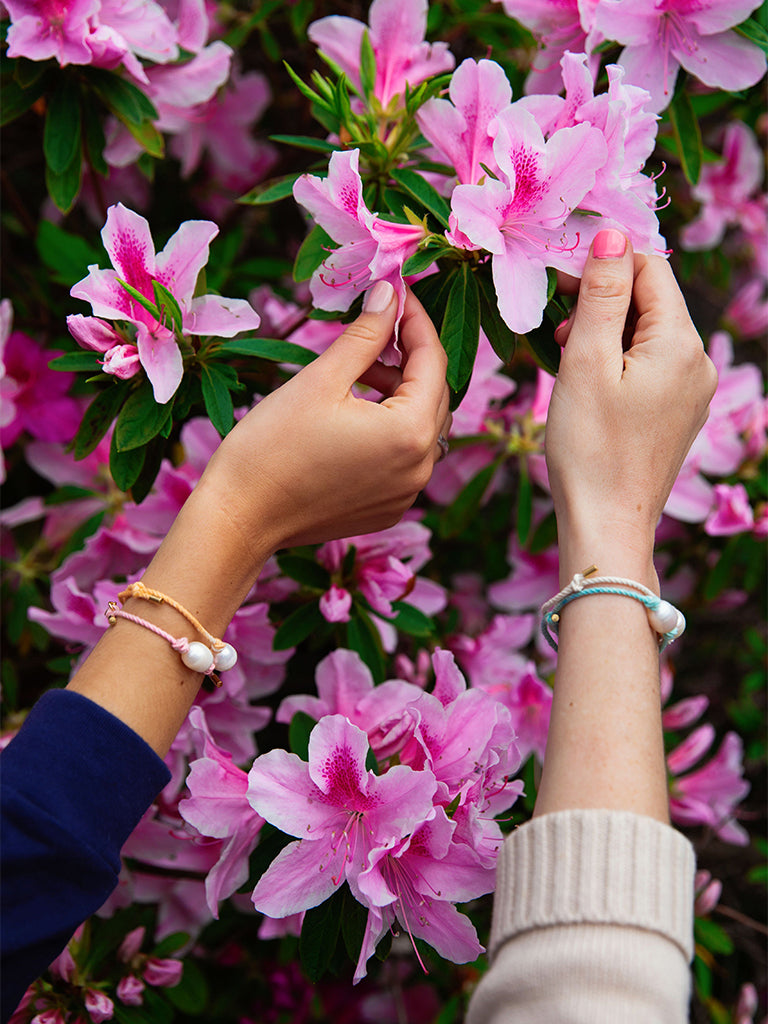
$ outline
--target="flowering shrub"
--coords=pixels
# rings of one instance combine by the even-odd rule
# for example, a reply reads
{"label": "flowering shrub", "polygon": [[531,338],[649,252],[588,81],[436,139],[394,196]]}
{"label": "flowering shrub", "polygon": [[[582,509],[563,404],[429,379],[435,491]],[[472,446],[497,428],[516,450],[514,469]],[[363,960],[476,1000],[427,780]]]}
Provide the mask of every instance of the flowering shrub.
{"label": "flowering shrub", "polygon": [[[120,886],[24,998],[14,1022],[137,1021],[459,1021],[484,964],[495,863],[504,834],[530,816],[546,743],[556,656],[539,638],[535,612],[558,588],[554,517],[543,455],[544,424],[560,352],[552,336],[572,300],[555,293],[557,271],[579,276],[592,238],[605,225],[625,231],[637,250],[673,260],[720,378],[708,422],[686,458],[657,531],[663,592],[685,609],[690,629],[661,666],[671,818],[695,843],[698,859],[694,1021],[737,1024],[766,1011],[766,979],[755,945],[765,880],[765,658],[766,404],[759,342],[768,327],[768,218],[762,155],[767,127],[758,86],[766,69],[768,13],[754,2],[504,0],[500,3],[373,0],[364,23],[358,6],[260,0],[247,10],[203,0],[5,0],[2,73],[8,270],[0,313],[0,440],[5,458],[2,704],[8,736],[43,689],[62,684],[107,626],[102,609],[154,554],[218,443],[248,407],[329,346],[375,280],[390,280],[402,306],[407,282],[429,310],[446,350],[453,411],[452,448],[413,511],[391,530],[283,551],[270,561],[225,634],[241,654],[219,690],[202,689],[166,760],[173,777],[127,842]],[[383,358],[399,362],[397,338]]]}

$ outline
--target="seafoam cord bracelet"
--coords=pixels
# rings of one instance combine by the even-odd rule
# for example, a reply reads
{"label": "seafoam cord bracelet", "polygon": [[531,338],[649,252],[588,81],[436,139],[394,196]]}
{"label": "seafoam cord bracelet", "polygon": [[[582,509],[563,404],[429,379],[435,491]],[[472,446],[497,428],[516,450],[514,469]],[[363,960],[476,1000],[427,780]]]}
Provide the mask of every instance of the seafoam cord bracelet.
{"label": "seafoam cord bracelet", "polygon": [[176,638],[159,627],[120,608],[116,602],[109,602],[105,614],[110,624],[114,624],[119,617],[144,627],[167,641],[174,650],[178,651],[184,664],[193,670],[210,676],[216,685],[220,686],[221,682],[213,672],[231,669],[237,661],[237,653],[234,647],[209,633],[186,608],[169,596],[145,586],[140,580],[130,585],[117,595],[121,604],[131,596],[160,604],[165,603],[180,613],[208,641],[208,646],[198,641],[191,641],[186,637]]}
{"label": "seafoam cord bracelet", "polygon": [[602,594],[610,594],[633,598],[645,606],[650,624],[659,637],[659,650],[663,650],[684,632],[686,624],[683,614],[672,604],[660,598],[644,585],[629,579],[611,576],[592,576],[599,570],[594,564],[580,573],[576,573],[568,585],[541,607],[541,630],[549,645],[556,651],[561,610],[568,604],[581,597]]}

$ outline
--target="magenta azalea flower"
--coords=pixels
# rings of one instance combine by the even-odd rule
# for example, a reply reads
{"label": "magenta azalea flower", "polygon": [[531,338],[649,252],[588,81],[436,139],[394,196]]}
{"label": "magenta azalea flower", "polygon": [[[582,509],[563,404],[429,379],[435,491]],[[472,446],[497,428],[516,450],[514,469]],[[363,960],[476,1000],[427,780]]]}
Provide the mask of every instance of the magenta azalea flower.
{"label": "magenta azalea flower", "polygon": [[100,7],[100,0],[9,0],[5,5],[11,18],[11,25],[8,32],[8,57],[26,57],[31,60],[41,61],[52,57],[56,58],[61,66],[69,64],[90,64],[94,56],[87,42],[92,33],[91,20],[97,13]]}
{"label": "magenta azalea flower", "polygon": [[575,275],[582,270],[587,246],[582,246],[578,234],[568,235],[567,217],[594,185],[596,171],[606,162],[607,148],[602,132],[585,123],[558,130],[546,141],[532,114],[516,105],[498,114],[494,150],[500,179],[487,179],[483,185],[459,185],[452,195],[452,208],[458,228],[471,242],[493,254],[493,274],[500,314],[512,331],[525,333],[540,325],[547,300],[547,266],[554,267]]}
{"label": "magenta azalea flower", "polygon": [[652,109],[659,112],[671,101],[679,66],[709,86],[729,91],[741,90],[758,82],[766,70],[766,57],[760,48],[731,29],[746,19],[759,4],[751,0],[655,0],[601,0],[595,11],[594,28],[605,37],[625,45],[618,62],[625,68],[628,80],[647,89],[652,95]]}
{"label": "magenta azalea flower", "polygon": [[683,825],[706,825],[712,828],[721,839],[736,845],[748,844],[748,833],[734,819],[735,808],[749,792],[750,785],[743,777],[743,744],[738,735],[732,731],[726,734],[716,755],[704,765],[685,775],[681,774],[702,758],[714,741],[714,728],[706,724],[693,732],[666,758],[671,775],[670,816],[675,823]]}
{"label": "magenta azalea flower", "polygon": [[[119,284],[121,279],[154,302],[153,281],[159,282],[174,296],[182,312],[182,334],[231,337],[244,330],[257,328],[261,320],[246,300],[223,298],[215,295],[193,296],[198,277],[208,258],[210,241],[218,234],[218,226],[208,221],[188,221],[182,224],[160,253],[156,255],[147,220],[120,204],[109,208],[102,239],[114,269],[103,270],[92,264],[87,277],[72,287],[70,294],[91,303],[96,318],[105,317],[134,324],[138,358],[152,384],[156,402],[164,405],[175,393],[183,376],[183,356],[174,332],[159,322]],[[76,340],[80,341],[90,327],[95,338],[105,325],[80,315],[73,323]]]}
{"label": "magenta azalea flower", "polygon": [[[428,7],[427,0],[374,0],[369,11],[369,37],[376,60],[376,74],[374,94],[384,108],[388,107],[394,98],[404,95],[406,83],[413,87],[431,76],[454,69],[454,59],[448,50],[448,43],[429,44],[424,41]],[[335,15],[313,22],[308,29],[309,37],[321,51],[335,62],[359,90],[361,41],[367,26],[353,18]]]}
{"label": "magenta azalea flower", "polygon": [[429,771],[418,772],[399,764],[379,777],[364,767],[369,745],[365,733],[339,714],[324,717],[310,734],[308,762],[277,748],[256,759],[249,774],[248,798],[254,810],[277,828],[298,838],[281,852],[255,886],[252,899],[257,910],[277,919],[318,905],[331,896],[345,878],[355,894],[359,875],[372,864],[373,851],[392,848],[434,816],[433,797],[438,783]]}
{"label": "magenta azalea flower", "polygon": [[[423,226],[390,222],[382,219],[368,209],[363,199],[362,181],[358,170],[359,150],[353,149],[348,151],[336,151],[331,155],[328,174],[325,180],[313,175],[304,175],[296,181],[293,191],[295,199],[305,207],[312,217],[341,246],[330,253],[313,275],[310,284],[313,301],[318,308],[328,310],[346,310],[357,296],[378,280],[389,280],[398,295],[398,320],[402,313],[405,297],[402,269],[404,263],[416,250],[426,231]],[[385,350],[383,361],[396,362],[400,359]]]}

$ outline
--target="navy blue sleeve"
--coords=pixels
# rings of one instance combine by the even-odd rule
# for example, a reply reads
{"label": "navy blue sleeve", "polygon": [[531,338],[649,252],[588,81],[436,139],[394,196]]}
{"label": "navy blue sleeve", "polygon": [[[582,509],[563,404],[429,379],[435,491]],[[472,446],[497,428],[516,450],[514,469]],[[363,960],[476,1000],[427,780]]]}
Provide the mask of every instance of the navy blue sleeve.
{"label": "navy blue sleeve", "polygon": [[27,986],[38,977],[65,946],[77,926],[98,909],[117,884],[122,846],[171,775],[162,761],[141,737],[102,707],[70,690],[55,690],[44,693],[0,758],[2,847],[1,940],[2,949],[0,1017],[4,1022],[16,1007]]}

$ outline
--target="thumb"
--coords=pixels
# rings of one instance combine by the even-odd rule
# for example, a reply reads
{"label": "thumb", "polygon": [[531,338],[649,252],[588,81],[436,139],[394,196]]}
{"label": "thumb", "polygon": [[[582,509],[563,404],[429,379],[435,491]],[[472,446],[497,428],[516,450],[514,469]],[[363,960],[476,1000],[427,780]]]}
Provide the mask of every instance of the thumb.
{"label": "thumb", "polygon": [[622,337],[633,291],[634,270],[632,246],[624,234],[613,228],[601,230],[594,238],[581,279],[576,307],[566,332],[565,327],[558,329],[557,340],[564,348],[562,364],[563,368],[576,362],[590,364],[596,369],[621,371],[623,364]]}
{"label": "thumb", "polygon": [[350,386],[362,376],[374,363],[392,337],[398,305],[395,290],[390,281],[380,280],[373,285],[366,295],[361,315],[346,327],[344,331],[336,340],[314,363],[315,369],[329,375],[330,379],[341,382],[346,386]]}

